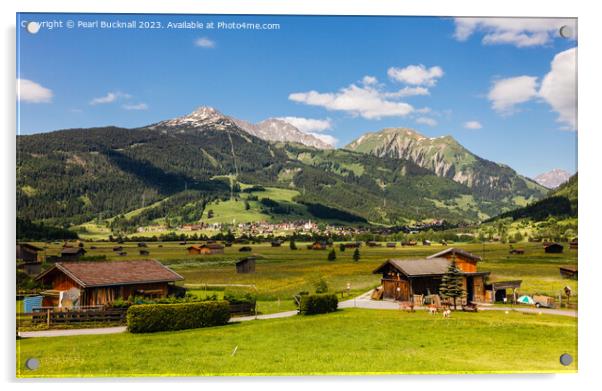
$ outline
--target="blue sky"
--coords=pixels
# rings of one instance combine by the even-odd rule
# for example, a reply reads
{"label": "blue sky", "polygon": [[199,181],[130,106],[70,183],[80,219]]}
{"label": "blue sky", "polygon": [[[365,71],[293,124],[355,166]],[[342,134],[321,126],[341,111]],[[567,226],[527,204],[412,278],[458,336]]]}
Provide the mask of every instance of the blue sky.
{"label": "blue sky", "polygon": [[[25,135],[62,129],[111,125],[136,127],[187,114],[199,106],[209,105],[228,115],[254,122],[271,117],[290,117],[302,129],[342,147],[364,133],[388,127],[410,127],[429,137],[451,135],[479,156],[509,165],[528,177],[556,168],[576,172],[576,40],[558,35],[560,25],[576,30],[573,20],[541,19],[469,19],[406,17],[352,17],[133,15],[19,14],[17,26],[36,20],[42,27],[33,35],[23,27],[17,28],[18,132]],[[161,22],[162,29],[117,28],[109,29],[77,27],[78,21]],[[206,22],[278,24],[278,29],[262,30],[207,28]],[[168,28],[168,22],[204,22],[204,29]],[[62,21],[62,27],[48,28],[51,21]],[[76,27],[67,29],[67,20],[76,23]]]}

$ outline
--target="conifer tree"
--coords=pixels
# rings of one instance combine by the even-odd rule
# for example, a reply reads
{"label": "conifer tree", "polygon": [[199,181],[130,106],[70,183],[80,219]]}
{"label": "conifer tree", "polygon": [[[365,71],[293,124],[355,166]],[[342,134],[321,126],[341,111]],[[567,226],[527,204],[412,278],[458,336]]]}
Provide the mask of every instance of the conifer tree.
{"label": "conifer tree", "polygon": [[357,262],[360,260],[360,253],[359,248],[356,247],[356,248],[353,254],[353,259],[356,263]]}
{"label": "conifer tree", "polygon": [[336,259],[336,253],[334,249],[331,249],[329,253],[328,254],[327,260],[330,261],[335,261]]}
{"label": "conifer tree", "polygon": [[460,269],[456,265],[455,256],[448,269],[446,274],[442,278],[441,284],[439,290],[442,297],[447,298],[453,299],[454,309],[458,308],[457,307],[457,299],[462,297],[466,294],[463,288],[462,280],[463,278]]}

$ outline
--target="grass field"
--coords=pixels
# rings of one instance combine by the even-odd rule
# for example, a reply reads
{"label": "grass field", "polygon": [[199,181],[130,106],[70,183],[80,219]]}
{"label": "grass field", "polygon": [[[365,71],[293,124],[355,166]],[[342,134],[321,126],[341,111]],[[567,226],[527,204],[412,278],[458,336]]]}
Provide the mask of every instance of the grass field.
{"label": "grass field", "polygon": [[[322,277],[328,284],[331,291],[344,290],[350,283],[352,293],[362,293],[378,285],[381,277],[371,272],[388,258],[422,258],[443,249],[440,245],[390,248],[382,247],[369,248],[364,246],[360,249],[361,257],[360,262],[353,262],[351,249],[341,253],[336,244],[337,260],[333,262],[326,261],[327,251],[307,250],[304,243],[298,243],[298,250],[290,250],[287,242],[281,247],[272,248],[270,244],[250,245],[258,258],[255,274],[236,274],[234,264],[236,260],[250,253],[239,253],[240,244],[225,249],[225,254],[213,255],[188,255],[184,245],[176,243],[156,243],[148,242],[149,258],[157,258],[185,277],[184,284],[254,284],[260,301],[290,300],[291,296],[302,290],[313,291],[315,283]],[[525,255],[509,255],[507,245],[496,243],[481,244],[458,244],[454,245],[484,257],[478,266],[480,271],[491,271],[490,280],[523,280],[519,294],[539,294],[558,295],[566,285],[571,287],[575,296],[570,300],[577,302],[577,280],[561,279],[558,266],[577,264],[577,252],[566,247],[564,254],[544,254],[541,243],[523,243],[516,245],[525,249]],[[90,242],[85,244],[89,255],[105,255],[109,260],[140,259],[136,243],[122,244],[128,256],[120,256],[111,249],[117,244],[105,242]],[[46,255],[58,254],[61,244],[36,243],[41,246],[47,246]]]}
{"label": "grass field", "polygon": [[[17,340],[18,377],[150,376],[349,374],[428,373],[574,372],[577,368],[577,319],[569,317],[498,312],[454,313],[449,320],[423,312],[409,313],[399,311],[347,309],[333,314],[253,321],[212,328],[141,335],[128,333],[100,336],[82,336]],[[25,370],[24,361],[30,357],[37,357],[42,365],[35,371]],[[566,368],[559,364],[559,356],[565,352],[574,356],[575,362]]]}

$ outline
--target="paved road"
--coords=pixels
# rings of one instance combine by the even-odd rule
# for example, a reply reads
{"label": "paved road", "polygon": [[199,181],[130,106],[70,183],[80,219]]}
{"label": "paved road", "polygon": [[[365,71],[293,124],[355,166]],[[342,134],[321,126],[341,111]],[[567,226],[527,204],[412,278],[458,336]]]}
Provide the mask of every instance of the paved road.
{"label": "paved road", "polygon": [[[20,332],[18,335],[24,338],[47,337],[82,335],[105,334],[121,333],[126,331],[126,326],[120,327],[77,329],[55,330]],[[370,292],[367,292],[355,298],[340,302],[338,308],[358,308],[388,310],[399,310],[399,304],[391,301],[374,301],[370,300]],[[479,306],[479,310],[486,311],[515,311],[527,313],[538,313],[573,317],[577,317],[577,311],[571,310],[550,309],[526,307]],[[230,320],[231,323],[249,321],[259,319],[272,319],[289,317],[297,315],[297,310],[283,312],[256,316],[236,317]],[[426,310],[426,307],[416,307],[417,310]]]}

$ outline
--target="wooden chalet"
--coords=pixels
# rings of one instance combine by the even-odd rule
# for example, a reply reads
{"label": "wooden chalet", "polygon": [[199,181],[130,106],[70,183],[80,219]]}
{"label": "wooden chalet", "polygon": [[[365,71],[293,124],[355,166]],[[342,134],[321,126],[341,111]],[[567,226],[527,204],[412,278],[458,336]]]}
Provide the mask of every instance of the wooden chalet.
{"label": "wooden chalet", "polygon": [[236,262],[236,269],[237,273],[255,273],[256,257],[246,257]]}
{"label": "wooden chalet", "polygon": [[61,261],[78,261],[80,257],[84,255],[86,252],[86,250],[80,247],[63,247],[60,254]]}
{"label": "wooden chalet", "polygon": [[578,271],[577,267],[563,266],[565,267],[559,267],[559,269],[560,275],[564,278],[578,279]]}
{"label": "wooden chalet", "polygon": [[561,253],[563,252],[564,246],[558,243],[547,243],[544,247],[545,254],[546,253]]}
{"label": "wooden chalet", "polygon": [[26,263],[34,263],[41,262],[40,255],[39,253],[44,251],[43,249],[33,245],[26,243],[21,243],[16,245],[16,259],[22,261]]}
{"label": "wooden chalet", "polygon": [[327,249],[328,245],[328,243],[324,241],[317,241],[313,243],[309,245],[308,244],[308,249],[315,250],[323,250]]}
{"label": "wooden chalet", "polygon": [[[447,273],[452,260],[442,257],[408,260],[390,259],[373,271],[374,274],[382,274],[383,298],[404,301],[411,301],[414,295],[424,295],[439,294],[439,290],[443,276]],[[485,292],[485,278],[491,272],[478,272],[472,269],[466,270],[461,268],[467,264],[456,264],[462,272],[464,288],[467,294],[467,301],[483,301]]]}
{"label": "wooden chalet", "polygon": [[222,254],[224,253],[224,246],[220,244],[216,243],[207,243],[209,244],[197,245],[188,246],[187,250],[189,255],[196,255],[201,254],[203,255]]}
{"label": "wooden chalet", "polygon": [[39,275],[35,278],[51,289],[44,291],[43,306],[60,307],[62,297],[68,290],[71,297],[75,291],[78,298],[75,302],[80,306],[106,305],[119,298],[126,299],[131,296],[164,297],[168,295],[170,286],[177,281],[184,280],[182,276],[155,260],[137,260],[133,261],[83,262],[58,262],[51,268]]}
{"label": "wooden chalet", "polygon": [[427,257],[427,259],[441,258],[445,258],[449,260],[454,259],[458,268],[463,271],[468,273],[477,272],[477,263],[483,259],[476,255],[466,251],[458,248],[451,247],[432,255]]}

